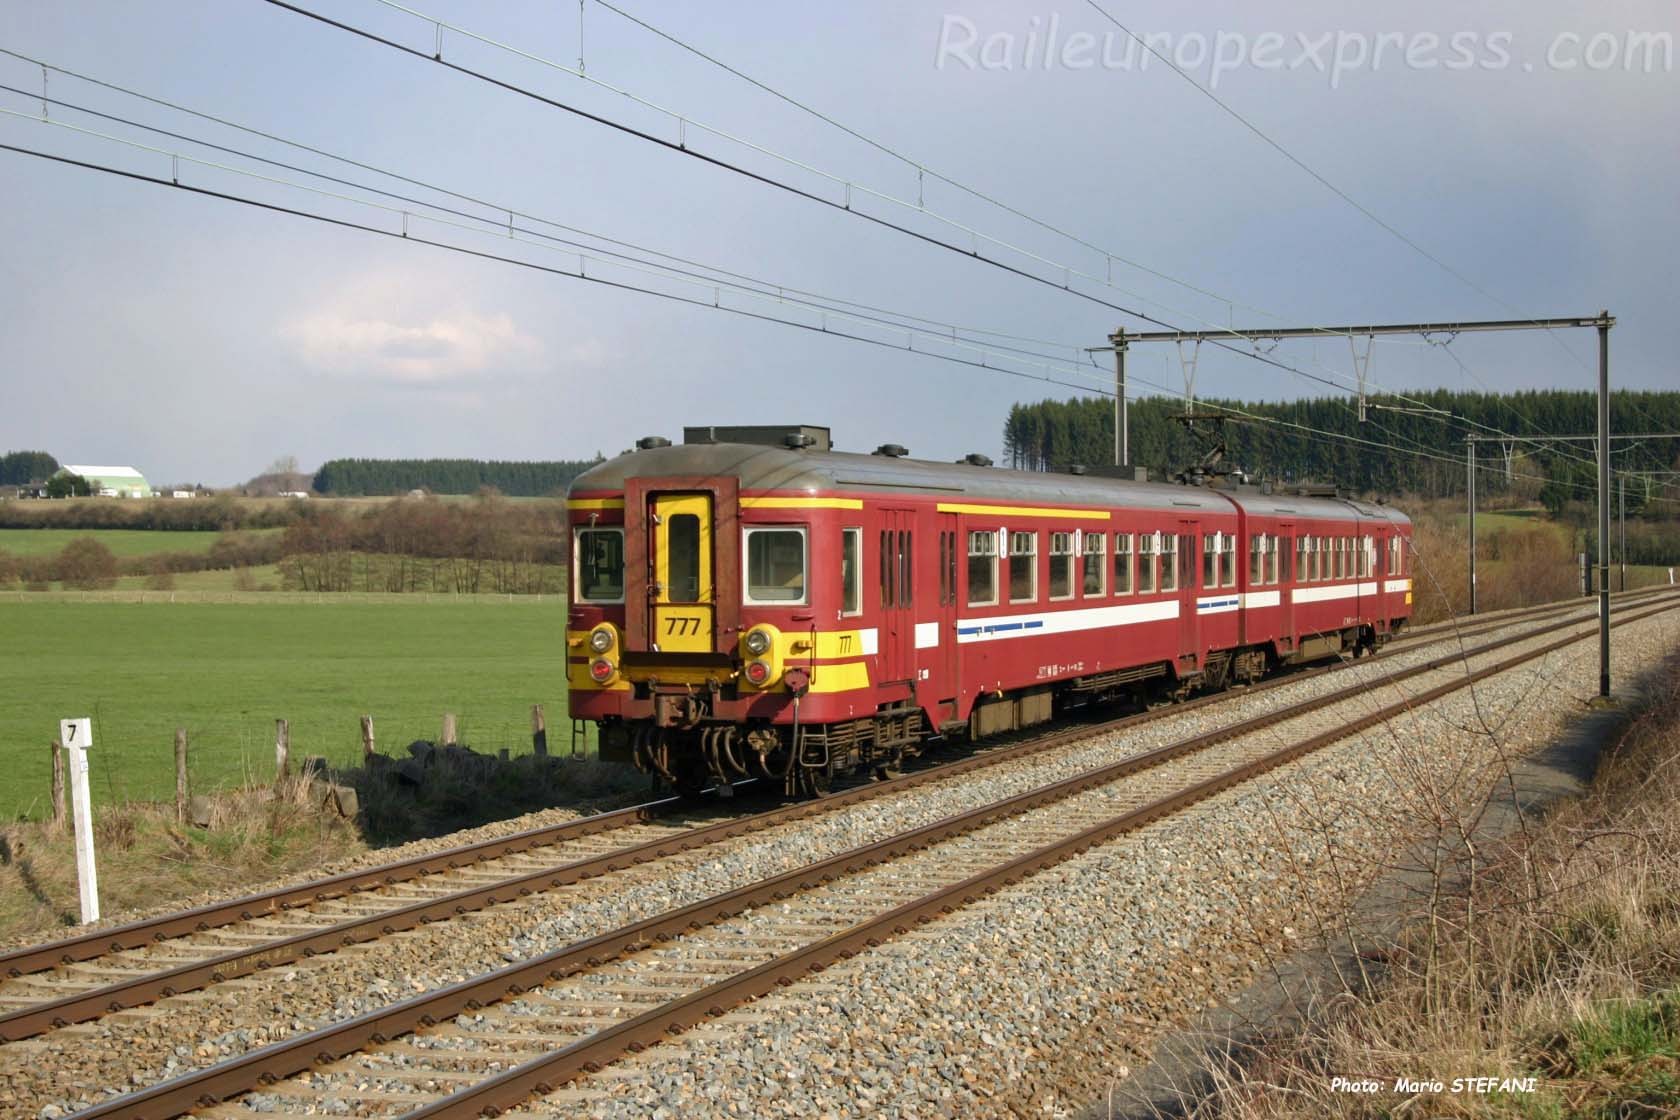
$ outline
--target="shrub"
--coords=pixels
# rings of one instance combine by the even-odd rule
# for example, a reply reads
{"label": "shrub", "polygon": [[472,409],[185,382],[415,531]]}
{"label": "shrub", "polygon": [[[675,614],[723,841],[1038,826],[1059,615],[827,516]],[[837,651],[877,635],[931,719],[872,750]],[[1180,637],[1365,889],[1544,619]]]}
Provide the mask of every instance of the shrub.
{"label": "shrub", "polygon": [[111,550],[94,538],[81,538],[70,542],[60,553],[55,564],[57,578],[68,587],[84,590],[108,588],[114,586],[118,575],[118,562]]}
{"label": "shrub", "polygon": [[150,590],[172,590],[176,587],[175,574],[167,557],[160,556],[152,558],[148,566],[149,570],[146,581],[146,588]]}

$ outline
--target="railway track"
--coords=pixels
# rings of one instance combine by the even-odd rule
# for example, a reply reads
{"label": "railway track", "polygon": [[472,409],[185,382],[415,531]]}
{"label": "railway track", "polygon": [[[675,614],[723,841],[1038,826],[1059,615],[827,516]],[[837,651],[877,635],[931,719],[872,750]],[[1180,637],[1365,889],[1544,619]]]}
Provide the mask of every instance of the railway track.
{"label": "railway track", "polygon": [[[152,1118],[208,1107],[204,1115],[247,1115],[242,1108],[206,1104],[260,1088],[264,1110],[305,1111],[327,1099],[355,1102],[360,1113],[455,1117],[508,1108],[703,1019],[1070,856],[1469,685],[1566,647],[1591,633],[1579,630],[1513,656],[1449,676],[1386,707],[1374,708],[1369,682],[1293,704],[962,811],[361,1017],[337,1023],[87,1110],[81,1117]],[[1397,684],[1582,623],[1573,619],[1384,675]],[[1675,608],[1672,600],[1617,621],[1622,626]],[[987,761],[977,757],[928,774],[940,777]],[[1106,724],[1049,738],[1084,738],[1113,727]],[[1326,727],[1321,713],[1337,706],[1353,709]],[[831,800],[787,808],[803,814],[823,811]]]}
{"label": "railway track", "polygon": [[[262,894],[2,955],[0,970],[13,978],[0,984],[0,1041],[14,1041],[275,967],[615,872],[625,867],[659,859],[1063,747],[1072,742],[1281,688],[1342,668],[1335,666],[1271,679],[1249,689],[1203,697],[1187,703],[1031,738],[923,769],[886,782],[853,787],[821,800],[713,820],[678,798],[666,799]],[[1576,603],[1517,612],[1456,630],[1460,640],[1580,610]],[[1405,680],[1491,648],[1457,652],[1391,673],[1391,681]],[[1397,651],[1454,630],[1446,624],[1413,633]],[[1528,638],[1577,623],[1567,619],[1525,633]],[[1627,601],[1643,601],[1651,596],[1633,592]],[[1251,719],[1231,727],[1260,726]]]}

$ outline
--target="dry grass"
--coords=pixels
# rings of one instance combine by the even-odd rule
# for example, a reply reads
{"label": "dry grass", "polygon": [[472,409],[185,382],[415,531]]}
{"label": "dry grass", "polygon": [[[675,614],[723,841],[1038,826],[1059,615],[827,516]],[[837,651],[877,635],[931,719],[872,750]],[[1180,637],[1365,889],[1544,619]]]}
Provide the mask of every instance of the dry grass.
{"label": "dry grass", "polygon": [[[102,910],[108,921],[133,912],[188,905],[207,896],[230,896],[380,848],[556,807],[592,812],[636,802],[648,796],[647,779],[629,767],[586,758],[518,756],[507,760],[458,747],[429,751],[425,759],[382,759],[375,768],[325,773],[321,782],[294,777],[274,787],[248,786],[211,795],[208,828],[177,824],[173,804],[137,803],[95,807],[95,838]],[[0,830],[0,943],[38,941],[60,936],[79,921],[74,843],[69,823],[20,822]],[[354,821],[339,817],[327,781],[354,788],[360,803]]]}
{"label": "dry grass", "polygon": [[[1525,525],[1521,519],[1506,516],[1495,529],[1482,528],[1477,541],[1477,604],[1479,611],[1492,611],[1567,599],[1580,593],[1578,561],[1555,523],[1540,521]],[[1413,623],[1423,625],[1465,613],[1468,608],[1468,532],[1460,505],[1436,502],[1413,509],[1415,566]]]}
{"label": "dry grass", "polygon": [[[367,850],[356,825],[320,808],[309,783],[295,782],[280,790],[249,788],[214,795],[209,829],[177,824],[173,805],[133,803],[95,808],[95,836],[102,911],[109,917],[211,893],[227,894]],[[74,843],[68,823],[60,829],[42,821],[8,825],[0,842],[0,943],[59,937],[79,921]]]}
{"label": "dry grass", "polygon": [[[1477,778],[1430,791],[1413,808],[1425,816],[1425,887],[1402,934],[1377,954],[1384,962],[1380,979],[1360,967],[1344,978],[1351,993],[1313,1017],[1305,1033],[1267,1042],[1208,1073],[1211,1090],[1185,1111],[1224,1120],[1290,1120],[1320,1116],[1583,1117],[1680,1117],[1680,669],[1672,669],[1656,703],[1609,749],[1587,796],[1560,806],[1541,823],[1507,837],[1493,850],[1478,850],[1474,829],[1487,803],[1476,799]],[[1533,1091],[1452,1092],[1455,1077],[1536,1078]],[[1374,1079],[1380,1091],[1355,1094],[1332,1088],[1334,1077]],[[1442,1083],[1435,1091],[1396,1091],[1397,1078]]]}

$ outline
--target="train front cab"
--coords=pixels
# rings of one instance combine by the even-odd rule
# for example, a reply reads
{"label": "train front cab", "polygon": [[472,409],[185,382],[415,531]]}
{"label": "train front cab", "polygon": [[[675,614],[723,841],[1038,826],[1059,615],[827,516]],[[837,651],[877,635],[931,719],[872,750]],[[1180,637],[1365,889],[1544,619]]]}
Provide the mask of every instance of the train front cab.
{"label": "train front cab", "polygon": [[[600,723],[602,758],[639,762],[682,788],[713,779],[776,771],[796,749],[868,757],[920,741],[928,726],[920,706],[938,723],[933,697],[956,695],[956,650],[938,637],[943,623],[954,632],[958,541],[954,518],[940,518],[928,533],[916,508],[832,494],[741,491],[736,477],[649,476],[624,479],[622,496],[577,492],[569,502],[574,538],[575,591],[568,637],[573,717]],[[614,553],[622,553],[619,583],[595,573],[613,567]],[[696,757],[708,763],[704,774],[693,771]]]}

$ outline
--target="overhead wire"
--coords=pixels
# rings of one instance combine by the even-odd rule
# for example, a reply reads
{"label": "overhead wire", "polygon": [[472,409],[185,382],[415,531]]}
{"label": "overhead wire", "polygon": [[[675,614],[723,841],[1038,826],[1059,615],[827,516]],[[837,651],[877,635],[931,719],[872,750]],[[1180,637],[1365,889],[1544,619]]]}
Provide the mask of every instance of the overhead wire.
{"label": "overhead wire", "polygon": [[[250,197],[31,148],[0,142],[0,150],[137,182],[172,189],[338,227],[455,252],[473,258],[497,262],[700,307],[726,311],[737,315],[896,350],[904,349],[885,341],[766,316],[742,309],[708,303],[665,292],[595,276],[583,275],[540,263],[391,230]],[[1252,412],[1240,407],[1205,401],[1209,407],[1256,422],[1298,430],[1311,435],[1457,464],[1454,458],[1430,452],[1399,449],[1359,437]],[[913,350],[908,352],[998,373],[1081,388],[1085,387],[948,355]],[[1170,394],[1166,387],[1139,380]],[[5,115],[20,116],[11,110],[0,110]]]}
{"label": "overhead wire", "polygon": [[[1179,328],[1155,316],[1071,286],[1073,275],[1151,303],[1160,302],[987,234],[927,208],[866,187],[726,131],[706,125],[624,89],[550,59],[441,20],[391,0],[372,1],[437,27],[439,49],[431,55],[379,34],[284,0],[265,0],[273,6],[421,60],[430,61],[461,74],[564,111],[634,137],[856,217],[1144,321],[1175,330]],[[656,135],[442,57],[441,36],[445,29],[480,43],[587,81],[673,118],[843,186],[848,194],[844,203],[837,202],[793,184]],[[854,188],[874,197],[925,214],[976,238],[973,250],[851,206],[850,195]],[[1215,347],[1264,363],[1345,393],[1355,388],[1271,358],[1266,354],[1213,339]],[[1063,272],[1062,283],[978,251],[981,239]],[[1252,346],[1264,331],[1245,332],[1172,308]],[[1414,399],[1380,386],[1376,388],[1400,399]]]}
{"label": "overhead wire", "polygon": [[[483,207],[499,215],[517,216],[553,228],[696,268],[727,278],[754,284],[780,295],[805,297],[834,305],[894,316],[951,331],[981,335],[1069,350],[1077,355],[1081,349],[1061,342],[923,317],[816,292],[702,263],[696,260],[573,226],[462,192],[203,111],[14,51],[0,46],[0,53],[111,91],[324,158]],[[462,212],[365,184],[356,183],[199,138],[185,135],[2,83],[0,88],[33,102],[55,104],[107,120],[346,185],[352,185],[389,197],[458,214]]]}
{"label": "overhead wire", "polygon": [[[0,143],[0,150],[230,202],[335,226],[436,248],[620,290],[631,291],[693,306],[717,310],[757,321],[768,322],[979,369],[1100,394],[1105,390],[1044,374],[1036,374],[950,354],[900,345],[894,342],[784,318],[598,276],[421,236],[411,232],[400,232],[264,200],[8,143]],[[345,201],[397,212],[380,204],[340,195],[181,155],[183,160]],[[135,147],[167,155],[177,154],[118,138],[108,137]],[[11,110],[0,109],[0,115],[22,116]],[[443,224],[467,228],[457,223],[430,218]]]}
{"label": "overhead wire", "polygon": [[[1533,321],[1533,317],[1514,304],[1497,295],[1384,219],[1296,155],[1161,52],[1145,37],[1139,35],[1111,14],[1096,0],[1086,0],[1087,5],[1141,46],[1206,98],[1268,146],[1380,228],[1478,294],[1522,318]],[[1568,346],[1553,327],[1541,328],[1564,352],[1585,368],[1592,369],[1591,363]],[[1652,419],[1634,402],[1633,406],[1648,422]]]}
{"label": "overhead wire", "polygon": [[[712,306],[719,309],[726,310],[739,314],[744,314],[750,317],[804,328],[810,330],[820,329],[823,333],[833,334],[858,341],[864,341],[877,345],[888,346],[893,349],[906,349],[910,352],[918,353],[923,355],[949,360],[958,361],[962,364],[990,370],[994,372],[1002,372],[1017,376],[1031,377],[1036,380],[1059,384],[1085,392],[1097,392],[1102,395],[1114,395],[1103,389],[1094,389],[1090,386],[1063,381],[1056,378],[1042,375],[1024,374],[1017,371],[995,366],[989,365],[983,361],[979,362],[952,358],[946,355],[915,350],[913,346],[907,347],[900,347],[895,344],[884,342],[880,340],[850,334],[846,332],[833,331],[824,326],[820,328],[812,327],[808,324],[804,324],[781,319],[771,316],[760,315],[727,307],[720,307],[715,303],[709,305],[699,300],[691,300],[650,289],[642,288],[635,285],[630,285],[601,280],[597,278],[581,275],[581,263],[582,257],[580,253],[580,273],[575,274],[562,269],[552,269],[515,258],[506,258],[496,254],[487,254],[479,251],[466,249],[444,242],[437,242],[427,239],[410,237],[409,239],[432,245],[436,247],[456,250],[503,261],[507,263],[519,264],[574,278],[590,280],[628,289],[661,296],[701,306]],[[1331,438],[1368,446],[1382,448],[1386,446],[1388,450],[1398,450],[1405,454],[1417,454],[1447,462],[1457,462],[1455,460],[1423,450],[1421,443],[1418,450],[1411,451],[1386,445],[1336,432],[1326,430],[1316,429],[1306,425],[1301,425],[1279,420],[1271,417],[1266,417],[1239,409],[1234,409],[1228,406],[1217,406],[1224,410],[1254,420],[1267,423],[1281,423],[1289,427],[1296,428],[1302,431]],[[185,189],[195,190],[212,196],[226,199],[231,201],[242,202],[304,217],[310,217],[371,232],[383,233],[389,236],[402,236],[375,227],[365,226],[358,223],[349,223],[286,207],[279,207],[256,200],[228,194],[222,192],[208,191],[201,188],[186,187]],[[356,161],[346,159],[344,162],[353,163],[367,170],[371,170],[378,174],[385,175],[415,184],[430,190],[434,190],[471,201],[475,204],[494,208],[499,213],[513,213],[498,205],[488,203],[463,195],[417,180],[365,164],[361,164]],[[127,174],[134,178],[163,185],[169,185],[184,186],[178,183],[167,184],[166,181],[148,176],[140,175],[124,172],[119,169],[103,167],[99,165],[86,163],[82,161],[68,160],[48,153],[36,152],[29,149],[7,147],[11,150],[26,154],[36,155],[51,159],[55,159],[95,170],[104,170],[119,174]],[[170,107],[209,119],[215,120],[219,123],[264,136],[275,141],[304,149],[332,159],[344,159],[321,150],[298,144],[293,141],[267,133],[262,133],[244,126],[229,122],[220,118],[213,118],[193,110],[171,105]],[[1263,354],[1249,354],[1239,350],[1234,352],[1256,359],[1298,375],[1327,384],[1337,388],[1344,388],[1322,378],[1316,377],[1288,364],[1274,360]],[[331,197],[338,198],[367,205],[379,205],[374,203],[370,203],[363,199],[349,198],[345,196],[337,195],[332,192],[322,192],[315,188],[301,187],[301,185],[265,176],[257,175],[256,178],[278,183],[283,186],[298,187]],[[228,148],[190,137],[184,137],[179,134],[170,133],[131,121],[122,121],[125,123],[178,138],[190,143],[200,144],[220,150],[231,152],[237,152],[237,150]],[[450,210],[447,208],[439,207],[434,203],[427,203],[416,200],[408,199],[404,196],[395,196],[378,188],[370,187],[364,184],[351,184],[360,189],[365,189],[391,197],[398,197],[414,203],[436,209]],[[104,136],[104,134],[90,133],[90,135],[96,135],[106,139],[112,139],[151,151],[157,151],[163,154],[180,155],[177,153],[168,153],[161,149],[153,149],[148,146],[136,144],[123,138]],[[293,167],[289,165],[279,164],[300,173],[344,183],[348,181],[329,176],[325,176],[318,172]],[[241,155],[275,165],[276,161],[269,160],[265,157],[240,152]],[[5,87],[18,94],[34,99],[36,95],[28,91],[17,90],[12,87]],[[123,89],[110,83],[105,83],[98,79],[87,78],[86,80],[92,81],[114,89]],[[6,112],[10,115],[34,121],[34,116],[23,114]],[[241,174],[253,174],[241,168],[222,168]],[[1175,395],[1175,391],[1163,386],[1153,386],[1170,395]],[[942,344],[953,341],[941,335],[933,338]],[[666,257],[668,259],[687,259],[673,257],[668,254],[662,254],[652,250],[642,250]],[[169,104],[142,94],[133,94],[133,95],[149,99],[161,104]],[[466,215],[472,220],[484,223],[487,219],[471,215]],[[701,281],[709,285],[718,283],[715,279],[709,277]],[[103,116],[107,119],[124,120],[121,118],[114,118],[107,114],[101,114],[91,110],[85,110]],[[905,329],[904,324],[900,323],[887,324],[897,329]],[[596,237],[603,240],[613,241],[613,239],[602,238],[598,235],[585,232],[586,236]],[[21,58],[26,57],[10,51],[3,52]],[[394,208],[388,207],[380,207],[392,212],[396,212]],[[556,223],[550,223],[545,219],[535,219],[546,223],[558,225]],[[762,292],[749,293],[761,296],[767,294]],[[488,80],[498,84],[504,84],[492,78]],[[197,162],[202,163],[206,161],[192,160],[192,157],[182,157]],[[768,284],[768,281],[754,281],[763,284]],[[697,265],[701,267],[710,269],[711,266]],[[575,229],[575,227],[560,227],[558,228]],[[461,211],[449,211],[460,215]],[[519,230],[524,234],[532,231]],[[867,305],[853,304],[853,306],[869,306]],[[1172,325],[1163,323],[1162,325],[1170,327]],[[498,221],[497,231],[501,228]],[[615,241],[614,243],[623,244],[629,244]],[[932,321],[923,319],[922,322],[930,322]],[[53,100],[56,104],[56,99],[42,99],[46,100]],[[1095,361],[1090,363],[1095,368]],[[1161,321],[1151,319],[1150,321],[1159,322]],[[206,166],[221,166],[208,164]],[[475,229],[474,232],[484,232]],[[1146,315],[1138,317],[1148,318]],[[1412,440],[1410,442],[1416,443],[1418,441]],[[134,91],[122,90],[131,93]],[[61,123],[59,122],[46,122],[50,123]],[[591,247],[595,251],[601,251]],[[660,273],[661,277],[666,274]],[[949,323],[944,326],[950,327]],[[280,5],[287,7],[291,5]],[[457,223],[445,223],[449,224],[459,224]],[[538,236],[543,236],[539,232]],[[723,270],[713,270],[721,272]],[[527,217],[530,215],[521,215]],[[71,106],[77,108],[81,107]]]}

